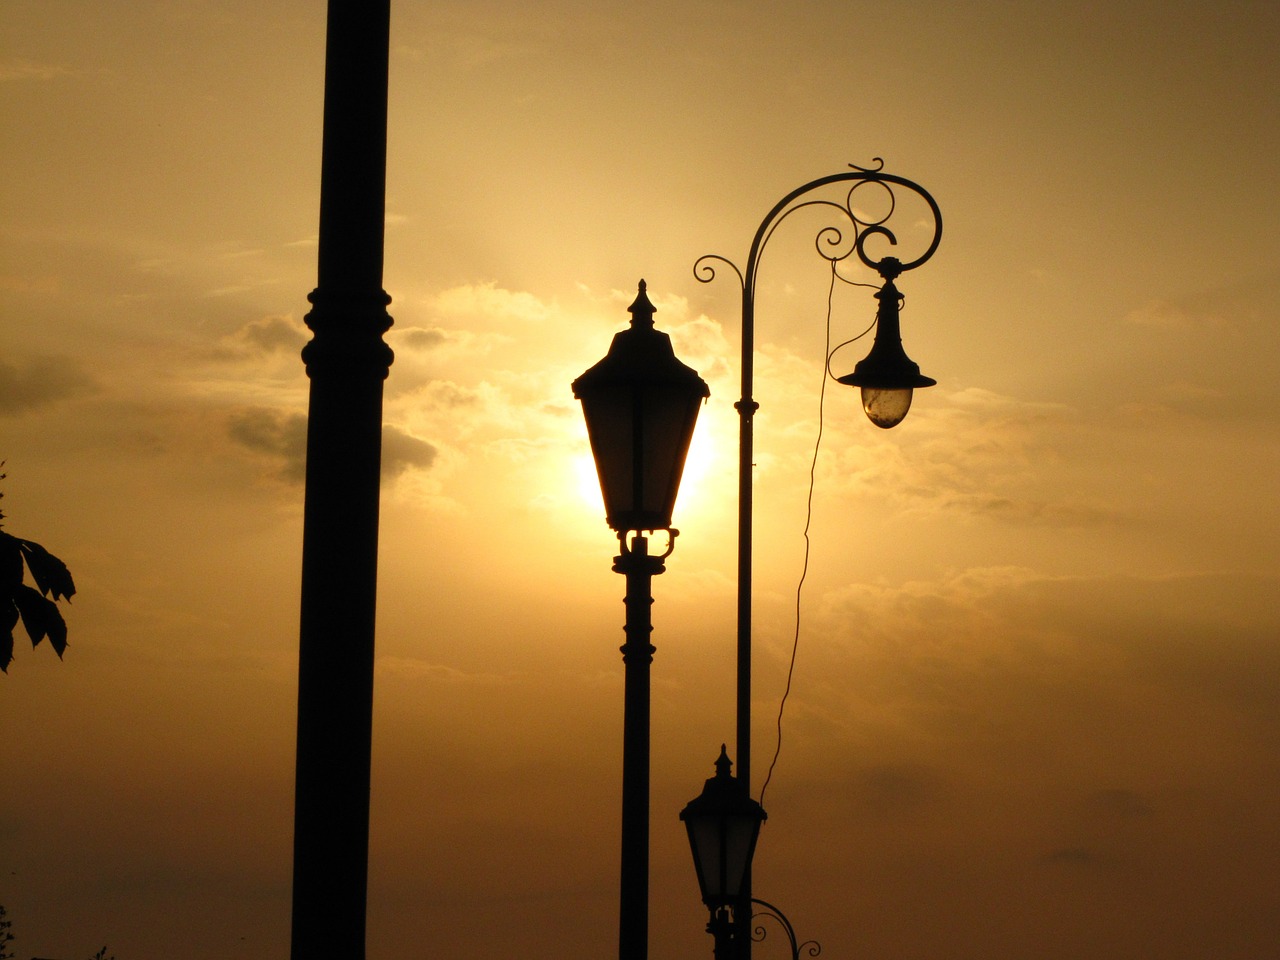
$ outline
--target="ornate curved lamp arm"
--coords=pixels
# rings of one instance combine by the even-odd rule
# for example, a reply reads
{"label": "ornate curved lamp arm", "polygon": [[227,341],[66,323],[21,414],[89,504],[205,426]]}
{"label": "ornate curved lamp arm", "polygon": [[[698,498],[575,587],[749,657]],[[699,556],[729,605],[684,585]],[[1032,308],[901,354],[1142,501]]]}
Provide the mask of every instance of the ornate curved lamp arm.
{"label": "ornate curved lamp arm", "polygon": [[[837,216],[837,223],[823,227],[815,237],[816,252],[829,262],[838,263],[855,254],[862,263],[889,280],[930,260],[940,243],[942,232],[941,210],[930,193],[914,181],[883,171],[883,159],[875,158],[875,167],[850,166],[850,170],[816,179],[793,190],[781,199],[762,220],[754,236],[744,271],[726,257],[714,254],[701,256],[694,264],[694,277],[705,284],[716,278],[715,262],[727,265],[738,277],[742,291],[744,371],[748,376],[751,364],[745,360],[753,348],[756,280],[761,257],[769,241],[782,222],[800,209],[821,207]],[[882,237],[896,247],[897,237],[888,225],[897,208],[897,196],[893,187],[899,187],[920,197],[930,209],[934,228],[932,238],[921,254],[908,261],[889,256],[874,258],[867,252],[866,243],[872,237]],[[866,220],[853,208],[858,189],[873,183],[884,187],[890,206],[880,219]],[[834,183],[851,183],[842,203],[832,199],[800,199]],[[749,399],[750,389],[743,389],[744,399]]]}
{"label": "ornate curved lamp arm", "polygon": [[[942,233],[941,210],[931,194],[912,180],[883,172],[883,159],[875,158],[875,167],[850,166],[850,170],[813,180],[793,190],[781,199],[762,220],[753,239],[744,271],[739,270],[733,262],[719,255],[706,255],[695,262],[694,275],[702,283],[714,279],[715,272],[708,262],[713,260],[728,264],[738,274],[742,287],[744,400],[749,401],[752,386],[750,353],[754,348],[754,312],[757,274],[764,249],[782,222],[801,209],[822,208],[833,214],[838,222],[823,227],[814,238],[819,256],[836,264],[855,254],[861,262],[889,280],[926,262],[938,248]],[[895,185],[918,196],[929,206],[934,226],[932,238],[921,254],[907,262],[890,255],[876,259],[867,253],[866,244],[871,237],[883,237],[892,245],[897,245],[897,237],[888,225],[897,209]],[[889,200],[888,209],[880,219],[865,220],[854,208],[854,200],[860,188],[873,183],[883,187]],[[830,199],[800,199],[834,183],[851,183],[842,203]]]}
{"label": "ornate curved lamp arm", "polygon": [[[821,945],[815,940],[799,941],[791,922],[779,908],[769,902],[753,897],[750,903],[763,909],[752,911],[752,921],[759,917],[772,919],[780,925],[788,938],[792,960],[800,960],[802,953],[811,958],[820,956],[822,949]],[[766,929],[762,923],[752,927],[751,939],[757,943],[766,939]]]}
{"label": "ornate curved lamp arm", "polygon": [[[865,241],[872,236],[884,236],[892,245],[897,243],[896,237],[887,225],[896,210],[897,198],[892,187],[899,186],[921,197],[929,207],[934,221],[933,237],[924,252],[912,261],[900,264],[899,273],[920,266],[932,256],[940,243],[942,228],[941,213],[936,201],[923,187],[908,179],[883,172],[883,160],[875,158],[877,166],[869,168],[850,165],[851,170],[814,180],[797,188],[780,200],[764,219],[758,229],[750,251],[746,273],[748,285],[754,294],[754,280],[760,256],[770,237],[782,220],[797,210],[809,206],[826,206],[837,212],[847,220],[853,231],[853,244],[840,254],[843,237],[837,227],[827,227],[819,232],[817,240],[820,255],[829,260],[842,260],[855,252],[864,264],[878,271],[887,258],[873,259],[865,252]],[[890,202],[888,211],[879,220],[866,220],[853,210],[853,201],[858,189],[868,183],[877,183],[883,186]],[[843,204],[830,200],[812,200],[796,203],[803,196],[830,184],[839,182],[852,182]],[[831,253],[823,253],[823,244],[829,245]]]}

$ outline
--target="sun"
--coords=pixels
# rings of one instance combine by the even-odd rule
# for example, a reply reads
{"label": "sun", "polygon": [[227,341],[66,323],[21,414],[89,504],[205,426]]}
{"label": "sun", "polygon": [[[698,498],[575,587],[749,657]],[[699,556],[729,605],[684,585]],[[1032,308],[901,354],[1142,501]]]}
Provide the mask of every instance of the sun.
{"label": "sun", "polygon": [[597,470],[589,448],[582,452],[574,455],[572,459],[573,473],[579,498],[585,510],[592,515],[604,516],[604,505]]}
{"label": "sun", "polygon": [[709,423],[699,423],[691,442],[674,510],[674,519],[701,514],[713,499],[711,488],[713,479],[718,467],[725,466],[718,459],[718,447]]}
{"label": "sun", "polygon": [[[732,482],[733,463],[725,458],[727,447],[721,442],[714,418],[706,417],[695,430],[685,464],[673,515],[674,524],[679,527],[682,517],[686,522],[692,517],[699,516],[725,500],[725,482]],[[586,516],[603,517],[604,507],[598,474],[593,458],[584,438],[582,451],[572,456],[572,474],[577,497]]]}

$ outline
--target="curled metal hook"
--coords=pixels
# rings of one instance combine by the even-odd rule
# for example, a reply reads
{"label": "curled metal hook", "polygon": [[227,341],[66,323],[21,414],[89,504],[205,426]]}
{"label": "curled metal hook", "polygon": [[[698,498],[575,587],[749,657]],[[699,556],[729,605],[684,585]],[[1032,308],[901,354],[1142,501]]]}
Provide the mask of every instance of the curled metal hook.
{"label": "curled metal hook", "polygon": [[[643,531],[637,530],[626,530],[618,533],[621,554],[623,558],[635,555],[641,555],[656,561],[663,561],[673,553],[675,540],[679,533],[678,529],[671,527]],[[648,539],[645,535],[659,532],[667,534],[667,544],[664,552],[660,554],[649,554],[647,548]],[[642,550],[636,550],[634,540],[645,536],[646,544]]]}
{"label": "curled metal hook", "polygon": [[744,288],[744,280],[741,270],[730,260],[725,257],[714,254],[708,254],[701,257],[694,263],[693,270],[694,276],[699,282],[706,283],[712,282],[716,277],[715,263],[720,263],[725,265],[734,272],[738,279],[740,288]]}
{"label": "curled metal hook", "polygon": [[[779,908],[769,902],[753,897],[751,903],[762,908],[752,912],[752,921],[759,917],[771,919],[780,925],[788,939],[792,960],[800,960],[802,953],[811,958],[820,956],[822,950],[821,945],[815,940],[799,941],[792,924]],[[753,926],[751,939],[756,942],[763,941],[767,937],[766,929],[762,923]]]}

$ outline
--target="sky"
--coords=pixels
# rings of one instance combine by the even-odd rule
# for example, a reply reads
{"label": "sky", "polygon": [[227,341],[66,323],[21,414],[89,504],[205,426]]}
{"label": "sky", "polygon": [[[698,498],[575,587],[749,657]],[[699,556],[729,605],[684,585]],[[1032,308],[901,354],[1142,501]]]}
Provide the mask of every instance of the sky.
{"label": "sky", "polygon": [[[707,252],[742,262],[760,218],[794,186],[876,159],[931,191],[946,220],[937,255],[901,279],[903,343],[936,385],[892,432],[868,424],[852,390],[822,383],[829,274],[806,223],[780,229],[761,268],[756,339],[756,619],[753,790],[759,796],[793,644],[811,459],[822,419],[795,667],[754,884],[829,956],[900,960],[1253,960],[1276,953],[1280,892],[1280,238],[1279,9],[1271,2],[892,2],[875,7],[758,0],[611,3],[451,0],[392,4],[385,278],[396,358],[386,385],[368,936],[368,957],[608,957],[616,948],[621,746],[623,589],[570,382],[603,355],[643,277],[677,353],[711,385],[675,516],[681,537],[654,589],[651,957],[711,955],[679,810],[699,791],[732,727],[739,292],[731,279],[699,284],[691,266]],[[77,579],[64,661],[24,640],[0,687],[0,890],[18,955],[77,959],[105,944],[122,960],[288,955],[301,514],[307,380],[298,353],[315,272],[325,14],[322,2],[5,0],[0,7],[0,439],[6,530],[61,555]],[[833,336],[853,336],[874,316],[870,290],[842,287],[832,304]],[[776,929],[756,956],[786,956]]]}

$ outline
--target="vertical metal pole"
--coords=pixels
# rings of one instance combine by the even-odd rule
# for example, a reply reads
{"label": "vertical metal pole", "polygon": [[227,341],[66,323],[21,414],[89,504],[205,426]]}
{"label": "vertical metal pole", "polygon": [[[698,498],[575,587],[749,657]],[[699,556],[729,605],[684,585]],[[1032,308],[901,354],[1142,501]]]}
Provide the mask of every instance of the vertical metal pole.
{"label": "vertical metal pole", "polygon": [[364,960],[365,948],[374,645],[383,384],[393,355],[381,337],[391,324],[382,283],[386,142],[389,0],[330,0],[328,8],[317,287],[308,298],[314,306],[305,319],[315,336],[302,352],[311,383],[309,408],[302,564],[291,959],[296,960]]}
{"label": "vertical metal pole", "polygon": [[[735,405],[740,417],[739,458],[739,509],[736,708],[737,712],[737,775],[747,795],[751,795],[752,601],[753,593],[753,420],[759,405],[753,398],[754,340],[754,296],[755,274],[760,238],[758,233],[750,257],[743,292],[741,361],[741,398]],[[744,875],[742,895],[733,908],[734,947],[738,960],[750,960],[752,943],[750,933],[752,887],[751,867],[749,862]]]}
{"label": "vertical metal pole", "polygon": [[753,311],[748,300],[744,310],[742,369],[742,398],[735,406],[740,416],[739,509],[737,641],[737,672],[736,676],[737,712],[737,776],[750,796],[751,790],[751,667],[752,628],[753,418],[759,405],[751,398],[753,354],[750,318]]}
{"label": "vertical metal pole", "polygon": [[655,649],[651,643],[652,577],[664,572],[664,559],[648,555],[647,538],[636,534],[628,549],[625,532],[620,538],[621,552],[614,562],[613,570],[626,576],[624,644],[621,648],[624,662],[624,721],[619,952],[620,960],[644,960],[647,956],[649,863],[650,733],[650,667]]}

